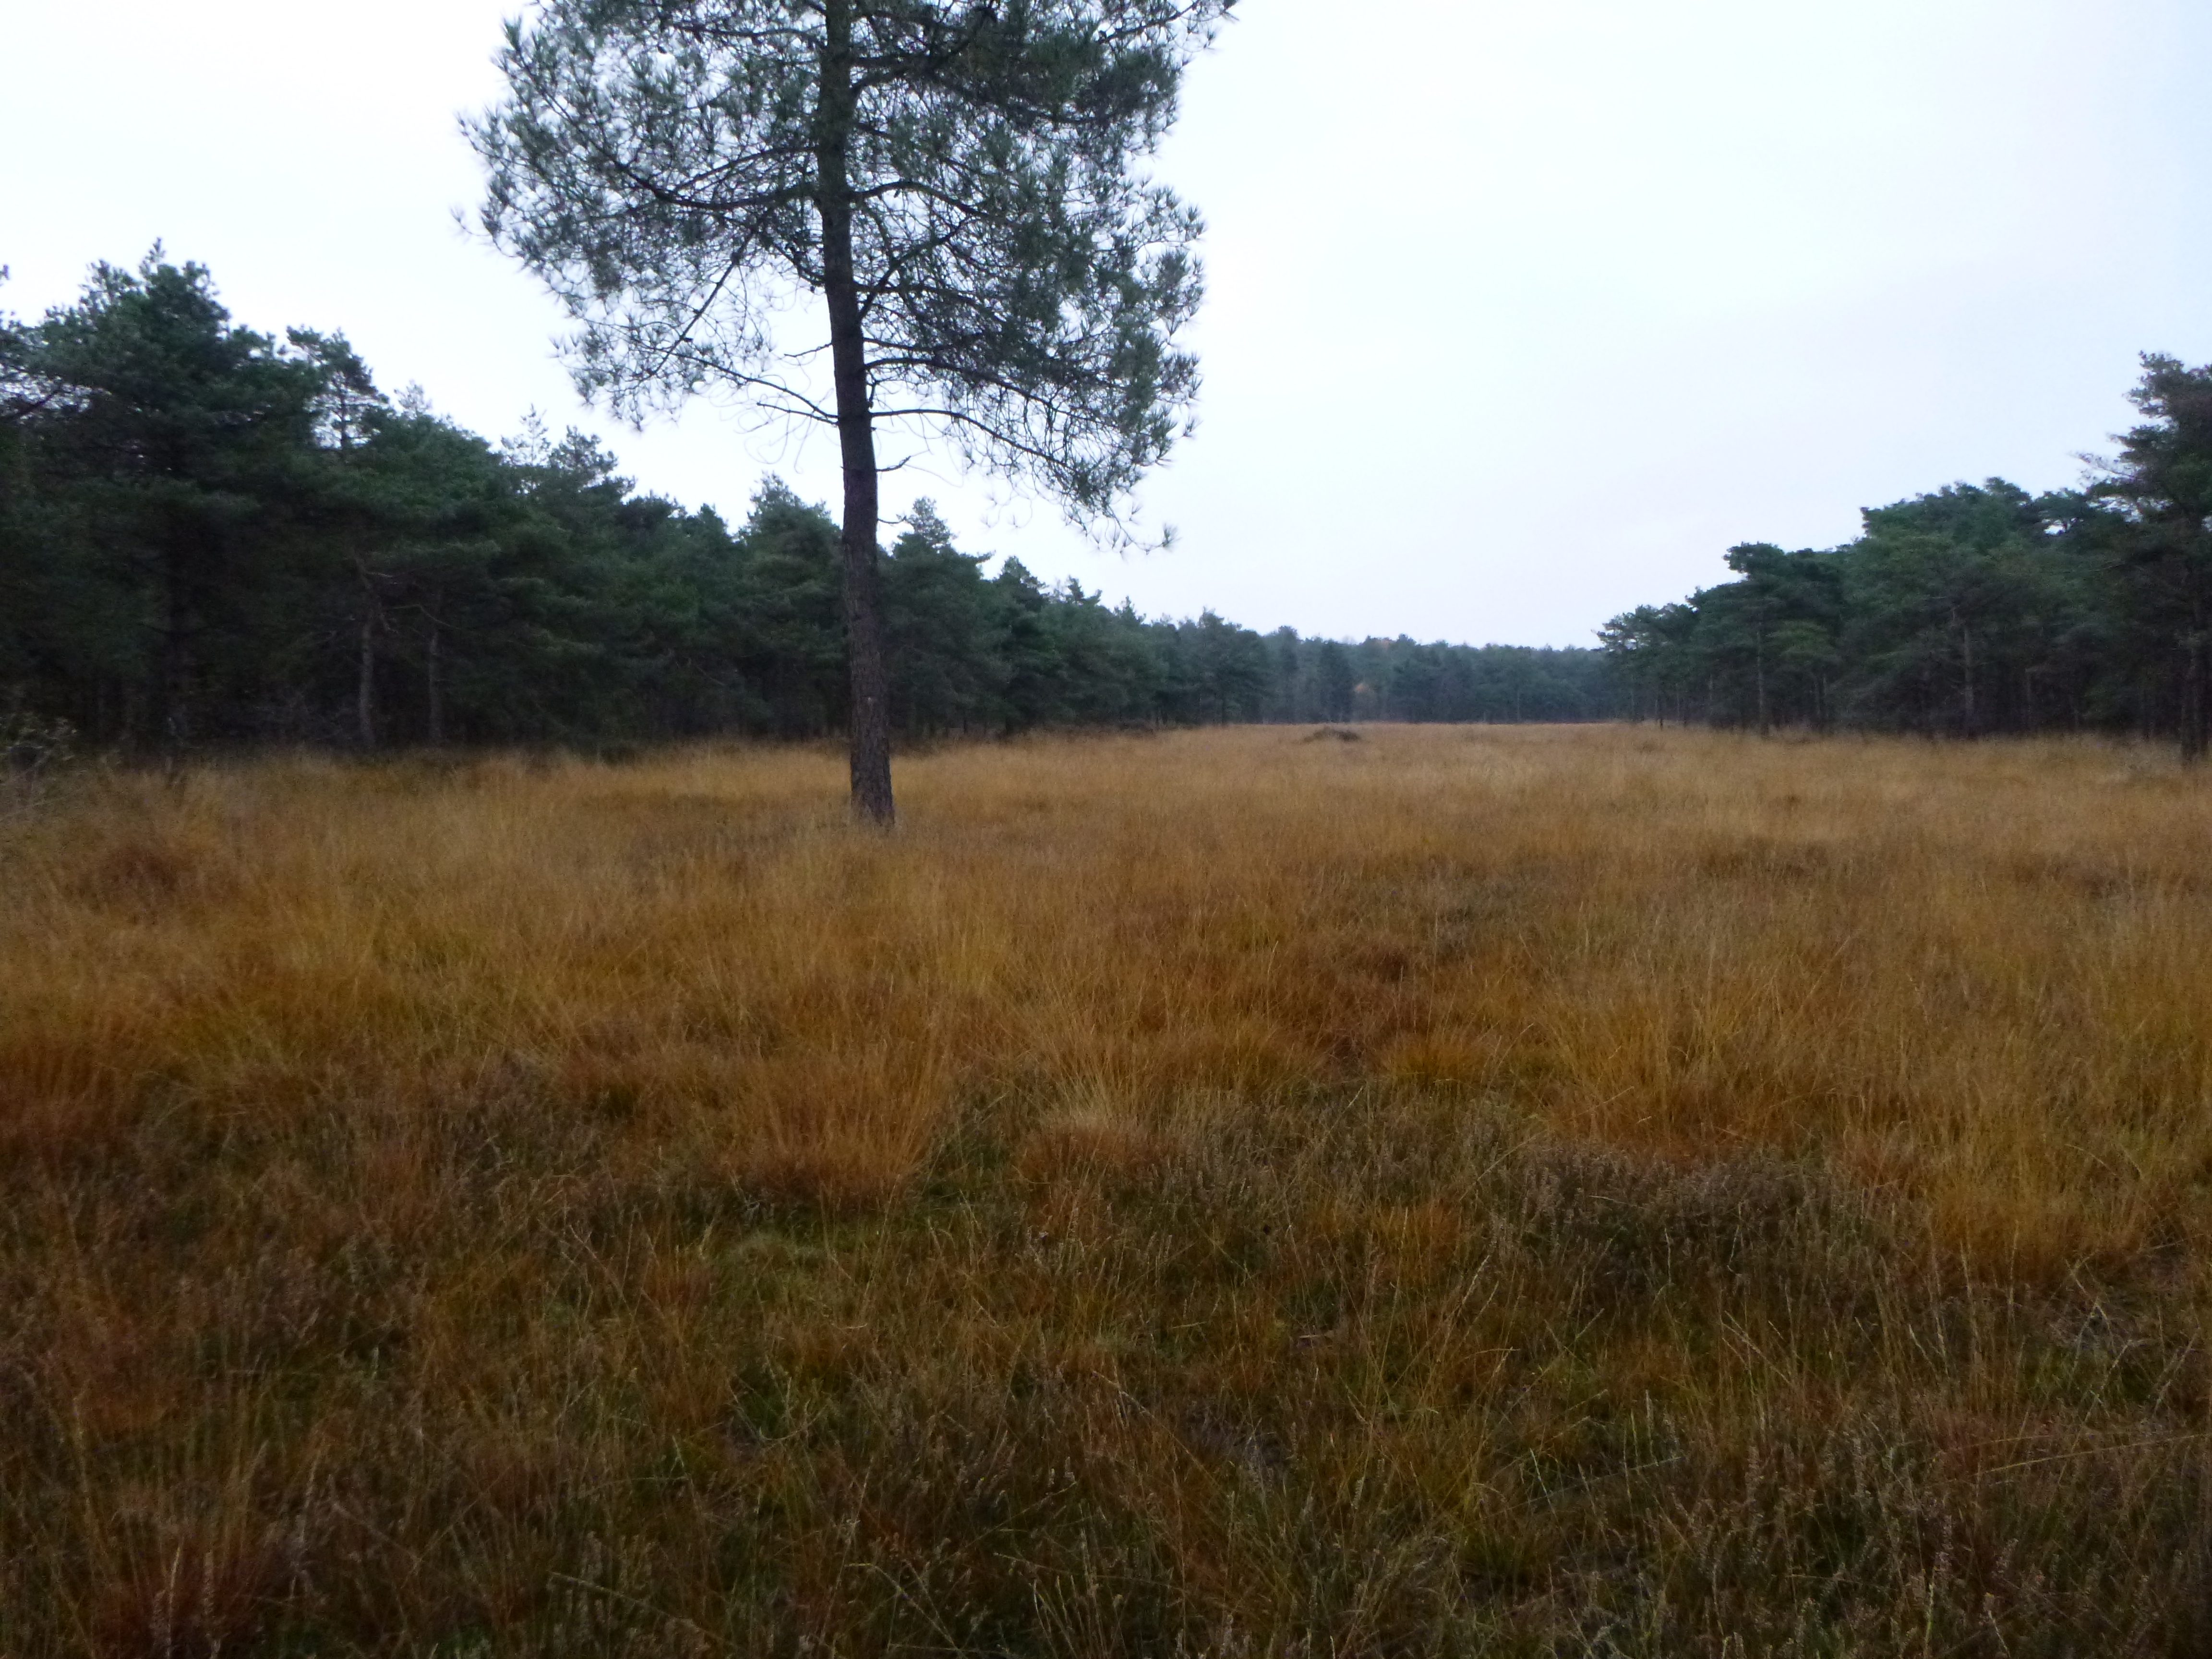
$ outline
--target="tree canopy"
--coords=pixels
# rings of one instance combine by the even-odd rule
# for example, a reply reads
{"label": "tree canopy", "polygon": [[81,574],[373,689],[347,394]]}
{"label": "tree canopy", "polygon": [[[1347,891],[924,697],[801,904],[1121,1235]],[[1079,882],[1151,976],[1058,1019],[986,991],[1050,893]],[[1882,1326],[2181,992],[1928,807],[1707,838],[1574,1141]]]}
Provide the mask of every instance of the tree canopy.
{"label": "tree canopy", "polygon": [[[1187,424],[1197,366],[1172,340],[1200,301],[1196,215],[1139,167],[1174,118],[1182,70],[1235,0],[547,0],[532,21],[512,24],[502,59],[508,97],[471,125],[489,177],[483,222],[491,236],[541,277],[582,325],[573,350],[579,386],[634,416],[712,386],[737,389],[763,411],[836,428],[844,475],[841,588],[850,672],[854,801],[862,816],[887,823],[892,813],[880,571],[878,422],[913,422],[974,464],[1054,496],[1078,522],[1111,521],[1131,487]],[[790,342],[797,297],[821,299],[823,333]],[[828,385],[805,371],[826,356]]]}
{"label": "tree canopy", "polygon": [[[66,721],[94,744],[146,751],[274,740],[374,749],[420,744],[562,743],[598,747],[726,733],[819,739],[848,733],[854,719],[842,533],[830,512],[769,480],[739,524],[638,491],[597,441],[537,423],[496,444],[441,417],[419,392],[388,397],[342,335],[305,329],[264,334],[231,319],[207,270],[155,252],[136,269],[97,265],[77,301],[30,323],[0,316],[0,725]],[[2134,396],[2142,417],[2082,489],[2035,495],[2001,479],[1952,485],[1864,513],[1861,535],[1832,550],[1743,542],[1726,554],[1731,580],[1613,618],[1597,651],[1262,634],[1211,611],[1171,622],[963,547],[927,502],[916,505],[880,565],[886,727],[910,741],[1053,727],[1139,727],[1224,721],[1693,720],[1746,727],[1887,730],[1964,736],[2063,730],[2138,732],[2205,752],[2212,629],[2212,370],[2150,356]]]}
{"label": "tree canopy", "polygon": [[1666,606],[1644,605],[1615,617],[1601,634],[1624,691],[1641,714],[1746,726],[1850,726],[1966,736],[2060,729],[2124,731],[2174,738],[2191,760],[2204,755],[2212,699],[2212,371],[2148,355],[2133,400],[2144,416],[2085,489],[2034,495],[2002,479],[1957,484],[1863,514],[1863,534],[1844,547],[1820,551],[1747,544],[1728,556],[1736,578]]}
{"label": "tree canopy", "polygon": [[[561,743],[611,750],[640,742],[732,733],[819,740],[847,731],[851,695],[840,593],[842,540],[830,514],[771,479],[738,525],[636,490],[596,441],[536,423],[496,445],[441,417],[419,392],[388,397],[341,335],[304,330],[265,336],[232,321],[204,269],[155,254],[134,271],[99,266],[80,300],[32,324],[0,319],[0,717],[68,721],[92,743],[137,750],[303,741],[365,750],[428,744]],[[908,742],[1052,727],[1146,728],[1224,720],[1591,719],[1619,707],[1597,653],[1263,635],[1211,612],[1185,622],[1143,617],[1073,582],[1045,583],[1019,562],[965,550],[925,502],[916,507],[882,563],[888,720]]]}

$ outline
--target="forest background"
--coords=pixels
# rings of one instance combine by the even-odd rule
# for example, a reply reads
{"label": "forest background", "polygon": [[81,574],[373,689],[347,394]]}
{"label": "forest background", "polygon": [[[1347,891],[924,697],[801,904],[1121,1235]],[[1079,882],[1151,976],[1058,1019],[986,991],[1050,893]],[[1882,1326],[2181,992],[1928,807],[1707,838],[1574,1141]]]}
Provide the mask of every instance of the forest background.
{"label": "forest background", "polygon": [[[341,335],[294,329],[280,339],[233,322],[207,270],[155,251],[136,270],[97,265],[79,300],[29,325],[0,315],[0,714],[17,734],[61,728],[99,745],[177,749],[198,744],[629,743],[726,733],[822,737],[842,725],[845,696],[834,526],[824,512],[771,480],[741,526],[635,489],[596,438],[555,438],[536,420],[496,445],[438,415],[418,389],[391,398]],[[1514,722],[1636,718],[1960,734],[2096,729],[2178,739],[2185,755],[2204,752],[2212,688],[2212,373],[2153,356],[2133,398],[2146,418],[2078,489],[2035,495],[1997,478],[1868,511],[1860,538],[1826,551],[1744,543],[1728,556],[1735,580],[1614,618],[1592,650],[1261,634],[1207,611],[1194,621],[1146,618],[1069,580],[1048,586],[1018,561],[966,552],[925,503],[890,546],[884,568],[896,728],[908,739],[1060,727],[1358,720]]]}

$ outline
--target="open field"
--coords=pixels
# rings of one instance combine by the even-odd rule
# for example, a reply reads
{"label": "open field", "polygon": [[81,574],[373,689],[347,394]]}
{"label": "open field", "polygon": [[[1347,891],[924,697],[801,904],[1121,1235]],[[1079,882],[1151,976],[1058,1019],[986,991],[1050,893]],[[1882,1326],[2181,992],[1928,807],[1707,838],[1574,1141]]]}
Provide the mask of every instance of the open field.
{"label": "open field", "polygon": [[1356,743],[1273,727],[948,750],[902,763],[903,828],[887,839],[843,825],[842,763],[806,750],[696,751],[633,763],[273,761],[160,779],[84,775],[0,832],[0,1655],[2199,1655],[2212,1650],[2212,782],[2152,752],[2087,744],[1801,743],[1622,728],[1371,728]]}

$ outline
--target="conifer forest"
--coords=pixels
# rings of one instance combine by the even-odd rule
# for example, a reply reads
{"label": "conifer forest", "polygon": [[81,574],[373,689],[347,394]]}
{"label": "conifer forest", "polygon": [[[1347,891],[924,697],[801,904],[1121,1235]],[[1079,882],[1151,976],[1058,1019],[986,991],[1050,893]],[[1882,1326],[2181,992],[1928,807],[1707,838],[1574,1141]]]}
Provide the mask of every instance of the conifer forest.
{"label": "conifer forest", "polygon": [[[419,393],[387,396],[341,336],[295,329],[280,338],[234,323],[205,268],[154,257],[135,270],[98,266],[78,303],[0,334],[0,685],[21,717],[66,721],[87,742],[137,750],[280,743],[366,748],[499,744],[619,744],[714,735],[823,736],[842,726],[848,693],[841,631],[836,526],[827,512],[769,481],[740,526],[635,489],[595,440],[537,428],[495,444],[438,416]],[[1071,581],[1048,586],[1012,556],[998,563],[959,549],[925,502],[896,532],[882,566],[895,726],[909,739],[1059,727],[1364,720],[1575,721],[1609,715],[1619,700],[1598,652],[1267,635],[1211,613],[1181,622],[1142,617]]]}
{"label": "conifer forest", "polygon": [[[493,442],[440,416],[419,388],[390,396],[338,332],[260,333],[232,319],[207,269],[156,252],[135,269],[96,265],[78,301],[31,322],[0,317],[0,698],[17,722],[64,722],[85,744],[142,752],[284,742],[368,749],[454,744],[628,744],[714,735],[819,738],[841,729],[848,698],[839,609],[836,523],[771,478],[740,525],[635,489],[599,441],[524,417],[520,434]],[[893,724],[905,740],[1061,728],[1357,720],[1514,723],[1633,718],[1734,726],[1978,735],[2079,731],[2140,734],[2204,753],[2212,667],[2212,372],[2152,355],[2134,396],[2143,419],[2079,489],[2035,495],[2001,479],[1954,484],[1865,513],[1863,535],[1840,548],[1792,550],[1751,541],[1728,550],[1730,580],[1615,617],[1592,647],[1331,639],[1255,630],[1218,615],[1158,619],[957,545],[925,501],[896,526],[882,565]]]}

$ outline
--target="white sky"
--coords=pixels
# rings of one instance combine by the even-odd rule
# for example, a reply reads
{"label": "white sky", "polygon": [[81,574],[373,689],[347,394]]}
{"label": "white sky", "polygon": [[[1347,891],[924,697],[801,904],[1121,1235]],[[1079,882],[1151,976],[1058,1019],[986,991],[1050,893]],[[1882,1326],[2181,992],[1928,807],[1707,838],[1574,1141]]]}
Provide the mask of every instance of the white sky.
{"label": "white sky", "polygon": [[[1198,434],[1145,490],[1146,518],[1181,531],[1172,552],[1124,558],[1091,548],[1042,503],[1002,509],[949,468],[887,480],[886,511],[932,494],[963,541],[1168,615],[1211,606],[1244,623],[1324,634],[1575,644],[1617,611],[1722,578],[1722,550],[1745,539],[1828,546],[1854,533],[1857,510],[1966,477],[2062,487],[2126,420],[2138,350],[2212,358],[2212,6],[2193,0],[1244,0],[1243,18],[1194,71],[1160,173],[1207,213],[1211,301],[1191,336],[1207,373]],[[454,118],[495,98],[498,23],[517,0],[387,0],[371,7],[267,0],[0,0],[1,307],[27,316],[74,297],[92,260],[135,264],[154,240],[209,266],[240,322],[344,331],[390,389],[420,381],[440,409],[490,437],[516,430],[526,409],[603,434],[641,486],[738,518],[766,470],[825,501],[836,493],[830,443],[787,453],[706,404],[640,434],[580,410],[548,345],[563,319],[525,274],[454,227],[477,197],[477,172]]]}

